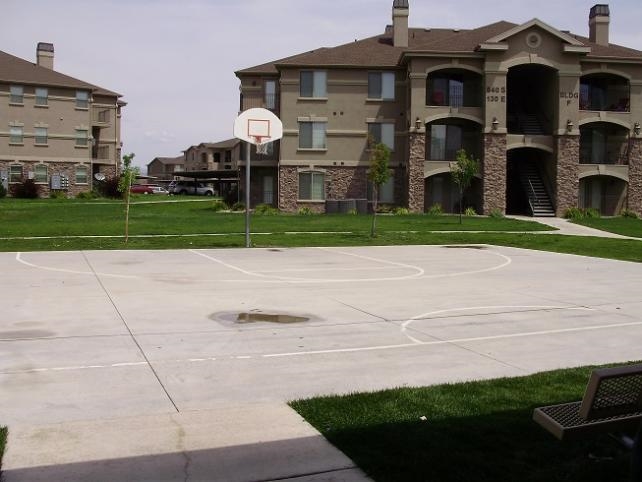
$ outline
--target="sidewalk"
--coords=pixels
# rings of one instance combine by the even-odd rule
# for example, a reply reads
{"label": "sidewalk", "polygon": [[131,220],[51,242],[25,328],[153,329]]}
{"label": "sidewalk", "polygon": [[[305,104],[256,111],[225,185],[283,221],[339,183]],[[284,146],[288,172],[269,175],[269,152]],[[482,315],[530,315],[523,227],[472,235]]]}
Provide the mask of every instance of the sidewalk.
{"label": "sidewalk", "polygon": [[546,233],[548,234],[558,234],[576,236],[589,236],[622,239],[641,239],[639,238],[625,236],[596,229],[573,223],[567,219],[555,217],[535,217],[512,215],[505,216],[508,218],[526,221],[535,221],[541,224],[547,225],[557,229],[558,231]]}

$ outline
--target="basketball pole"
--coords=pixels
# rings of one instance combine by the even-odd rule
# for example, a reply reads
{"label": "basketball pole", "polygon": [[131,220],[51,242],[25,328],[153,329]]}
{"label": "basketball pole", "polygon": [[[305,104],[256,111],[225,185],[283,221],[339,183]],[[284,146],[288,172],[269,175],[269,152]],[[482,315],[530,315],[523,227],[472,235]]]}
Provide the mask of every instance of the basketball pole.
{"label": "basketball pole", "polygon": [[246,169],[245,192],[245,234],[246,248],[251,248],[250,231],[250,161],[251,145],[248,141],[246,144]]}

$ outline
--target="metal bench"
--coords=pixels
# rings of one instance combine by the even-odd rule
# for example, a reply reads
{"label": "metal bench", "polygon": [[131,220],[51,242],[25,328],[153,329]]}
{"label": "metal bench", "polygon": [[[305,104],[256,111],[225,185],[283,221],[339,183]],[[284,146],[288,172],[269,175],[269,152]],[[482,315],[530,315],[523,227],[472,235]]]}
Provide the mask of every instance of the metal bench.
{"label": "metal bench", "polygon": [[619,440],[632,449],[632,481],[642,481],[642,470],[641,465],[642,449],[642,364],[593,370],[582,401],[535,408],[532,419],[560,440],[573,440],[582,439],[594,434],[638,431],[635,439],[625,436],[619,437]]}

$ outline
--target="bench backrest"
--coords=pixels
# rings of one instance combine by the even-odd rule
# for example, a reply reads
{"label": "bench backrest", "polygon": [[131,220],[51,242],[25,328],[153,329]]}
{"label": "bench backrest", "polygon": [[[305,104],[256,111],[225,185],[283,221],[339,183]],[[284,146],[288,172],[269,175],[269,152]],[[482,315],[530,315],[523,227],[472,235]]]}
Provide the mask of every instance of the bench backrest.
{"label": "bench backrest", "polygon": [[591,375],[579,411],[581,417],[588,420],[620,415],[633,412],[642,411],[642,364],[594,370]]}

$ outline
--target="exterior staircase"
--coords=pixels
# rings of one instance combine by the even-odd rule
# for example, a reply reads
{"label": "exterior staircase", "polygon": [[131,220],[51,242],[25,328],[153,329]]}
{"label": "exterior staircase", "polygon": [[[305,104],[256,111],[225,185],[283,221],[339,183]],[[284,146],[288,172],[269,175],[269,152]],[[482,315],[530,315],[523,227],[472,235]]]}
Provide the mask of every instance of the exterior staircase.
{"label": "exterior staircase", "polygon": [[530,208],[532,216],[537,217],[555,217],[555,210],[550,196],[545,185],[540,171],[535,163],[526,161],[520,167],[519,175],[521,183],[528,198]]}
{"label": "exterior staircase", "polygon": [[521,114],[519,117],[519,123],[522,133],[526,135],[544,135],[544,130],[542,125],[536,115],[530,114]]}

